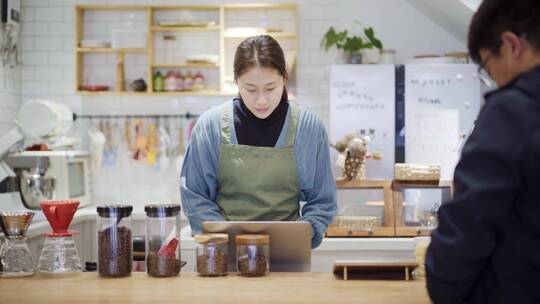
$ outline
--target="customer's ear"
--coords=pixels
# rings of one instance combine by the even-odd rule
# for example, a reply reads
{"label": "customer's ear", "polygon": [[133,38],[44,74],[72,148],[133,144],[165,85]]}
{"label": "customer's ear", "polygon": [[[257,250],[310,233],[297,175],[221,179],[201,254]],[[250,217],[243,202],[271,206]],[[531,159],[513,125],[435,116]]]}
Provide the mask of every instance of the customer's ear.
{"label": "customer's ear", "polygon": [[509,31],[504,31],[506,32],[501,33],[501,37],[502,47],[506,46],[509,51],[510,49],[510,54],[511,58],[518,61],[522,59],[524,55],[526,46],[525,44],[525,40],[514,33]]}

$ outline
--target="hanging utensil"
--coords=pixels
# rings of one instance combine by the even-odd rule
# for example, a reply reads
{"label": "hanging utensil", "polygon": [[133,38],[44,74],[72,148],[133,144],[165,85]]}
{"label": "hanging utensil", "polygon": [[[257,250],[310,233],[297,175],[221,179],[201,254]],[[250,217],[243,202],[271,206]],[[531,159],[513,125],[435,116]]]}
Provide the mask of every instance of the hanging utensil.
{"label": "hanging utensil", "polygon": [[135,119],[133,123],[135,131],[135,139],[133,159],[137,161],[143,161],[147,157],[148,147],[148,138],[144,134],[143,127],[144,129],[144,121],[140,119]]}
{"label": "hanging utensil", "polygon": [[161,125],[160,121],[158,122],[159,140],[160,145],[159,150],[159,166],[162,171],[166,171],[169,167],[170,162],[168,153],[169,147],[171,143],[171,139],[166,127],[163,125]]}
{"label": "hanging utensil", "polygon": [[150,165],[156,165],[157,161],[157,157],[159,152],[159,144],[160,146],[159,139],[158,130],[156,124],[152,122],[148,124],[148,148],[147,163]]}

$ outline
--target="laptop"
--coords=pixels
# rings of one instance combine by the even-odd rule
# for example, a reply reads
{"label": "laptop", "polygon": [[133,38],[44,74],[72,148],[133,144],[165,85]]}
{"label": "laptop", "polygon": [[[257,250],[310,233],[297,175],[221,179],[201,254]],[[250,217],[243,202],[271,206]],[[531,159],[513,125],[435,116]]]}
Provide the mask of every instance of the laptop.
{"label": "laptop", "polygon": [[205,233],[225,233],[229,235],[229,246],[228,250],[229,258],[229,270],[236,270],[236,245],[235,240],[237,234],[268,234],[270,237],[270,271],[277,272],[309,272],[311,269],[311,244],[312,232],[311,223],[304,221],[206,221],[202,223],[202,231]]}

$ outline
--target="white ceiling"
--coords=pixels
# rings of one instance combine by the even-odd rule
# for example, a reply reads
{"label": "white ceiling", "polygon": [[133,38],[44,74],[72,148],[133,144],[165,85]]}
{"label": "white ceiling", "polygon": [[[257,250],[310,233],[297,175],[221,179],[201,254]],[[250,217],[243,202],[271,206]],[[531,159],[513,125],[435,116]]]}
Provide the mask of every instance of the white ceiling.
{"label": "white ceiling", "polygon": [[412,5],[460,41],[466,44],[467,38],[467,34],[470,21],[474,13],[482,1],[483,0],[406,0]]}

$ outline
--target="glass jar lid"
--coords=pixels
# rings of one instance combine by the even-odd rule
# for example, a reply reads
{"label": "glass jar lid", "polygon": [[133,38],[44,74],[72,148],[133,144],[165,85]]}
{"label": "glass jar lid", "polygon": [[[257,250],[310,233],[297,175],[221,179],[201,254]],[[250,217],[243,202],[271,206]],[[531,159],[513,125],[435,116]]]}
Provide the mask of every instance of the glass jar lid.
{"label": "glass jar lid", "polygon": [[130,216],[133,210],[133,206],[129,205],[123,205],[119,204],[115,205],[116,204],[112,204],[110,205],[101,205],[97,207],[97,211],[99,216],[101,217],[114,218],[120,217],[121,218]]}
{"label": "glass jar lid", "polygon": [[264,245],[269,244],[270,240],[270,236],[266,234],[244,234],[240,235],[236,235],[236,244],[239,245]]}
{"label": "glass jar lid", "polygon": [[146,205],[145,207],[145,211],[148,217],[166,217],[177,216],[181,210],[181,206],[177,204],[154,204],[150,205]]}
{"label": "glass jar lid", "polygon": [[227,243],[229,238],[227,234],[212,234],[208,233],[210,234],[199,234],[195,236],[195,241],[200,244],[223,244]]}

